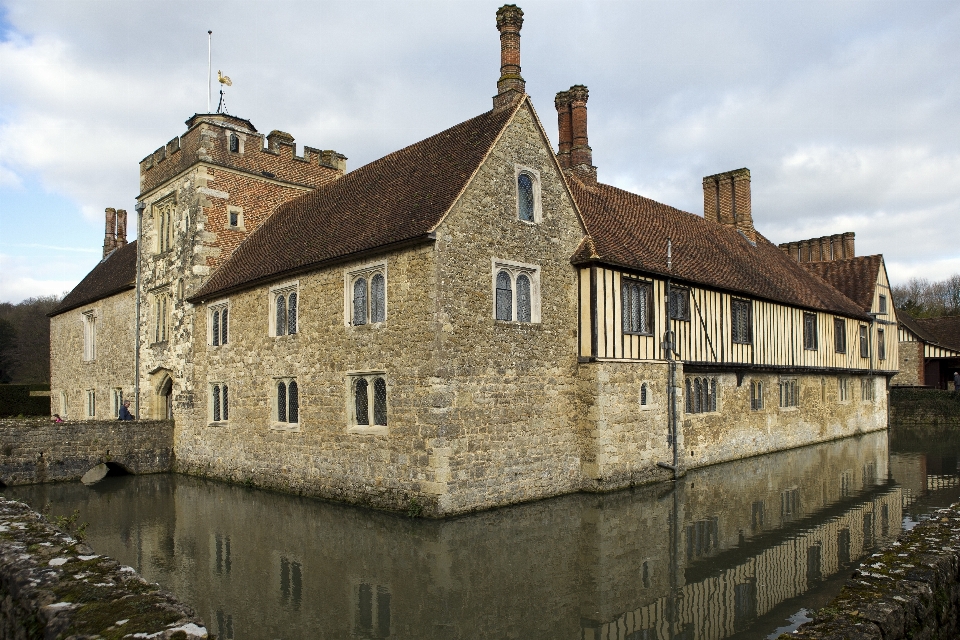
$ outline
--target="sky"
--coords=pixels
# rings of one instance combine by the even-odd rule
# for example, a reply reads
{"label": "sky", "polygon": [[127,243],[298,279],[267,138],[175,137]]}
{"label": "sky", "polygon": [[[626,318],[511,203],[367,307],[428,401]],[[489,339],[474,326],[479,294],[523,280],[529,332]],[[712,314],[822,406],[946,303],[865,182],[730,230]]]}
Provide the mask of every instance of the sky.
{"label": "sky", "polygon": [[[666,1],[525,0],[520,60],[527,90],[556,147],[555,93],[577,83],[589,86],[589,136],[599,180],[702,215],[702,177],[742,167],[751,169],[754,224],[775,244],[853,230],[859,255],[882,253],[894,285],[916,276],[939,280],[960,271],[960,2],[935,0]],[[213,66],[234,80],[226,95],[229,113],[251,120],[261,133],[277,129],[291,133],[299,144],[342,152],[350,170],[490,109],[499,73],[499,40],[494,21],[499,2],[470,0],[434,2],[309,0],[215,1],[0,0],[0,302],[68,292],[101,259],[104,207],[128,209],[133,240],[139,160],[185,130],[184,120],[207,109],[207,30],[213,30]]]}

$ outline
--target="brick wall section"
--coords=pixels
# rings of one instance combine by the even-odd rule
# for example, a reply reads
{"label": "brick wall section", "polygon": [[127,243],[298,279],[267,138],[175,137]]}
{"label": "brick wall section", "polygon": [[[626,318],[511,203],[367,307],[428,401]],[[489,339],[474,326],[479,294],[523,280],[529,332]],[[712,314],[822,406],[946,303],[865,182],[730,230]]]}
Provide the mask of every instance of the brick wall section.
{"label": "brick wall section", "polygon": [[[236,124],[232,118],[210,115],[190,120],[193,124],[186,133],[170,142],[142,160],[140,164],[140,192],[145,194],[201,161],[260,175],[264,172],[270,173],[278,180],[314,187],[319,187],[342,175],[345,169],[345,157],[333,151],[322,151],[305,146],[303,156],[297,156],[293,139],[276,138],[271,145],[265,145],[265,136],[242,125]],[[229,152],[229,137],[231,133],[240,136],[243,142],[242,153]]]}
{"label": "brick wall section", "polygon": [[91,548],[53,526],[25,504],[0,498],[0,637],[13,640],[31,640],[43,638],[144,637],[166,640],[208,637],[204,624],[191,609],[154,584],[147,583],[131,567],[123,567],[110,558],[96,554]]}
{"label": "brick wall section", "polygon": [[947,509],[938,510],[937,517],[920,523],[911,531],[901,536],[893,546],[867,560],[845,585],[840,594],[830,605],[820,611],[814,621],[801,626],[795,633],[781,635],[782,640],[825,640],[829,638],[843,638],[847,640],[897,640],[909,638],[960,638],[960,532],[960,504]]}
{"label": "brick wall section", "polygon": [[48,419],[12,419],[0,421],[0,480],[6,486],[39,483],[78,480],[85,472],[100,463],[114,462],[133,474],[169,472],[173,461],[173,426],[171,422],[153,421],[94,421],[53,423]]}
{"label": "brick wall section", "polygon": [[[124,398],[134,399],[135,292],[131,290],[92,303],[50,318],[51,396],[51,412],[73,420],[86,420],[87,389],[96,391],[96,418],[102,420],[112,419],[112,389],[121,388]],[[92,361],[84,361],[83,314],[92,310],[96,317],[96,358]],[[61,393],[65,394],[66,406],[62,406]]]}

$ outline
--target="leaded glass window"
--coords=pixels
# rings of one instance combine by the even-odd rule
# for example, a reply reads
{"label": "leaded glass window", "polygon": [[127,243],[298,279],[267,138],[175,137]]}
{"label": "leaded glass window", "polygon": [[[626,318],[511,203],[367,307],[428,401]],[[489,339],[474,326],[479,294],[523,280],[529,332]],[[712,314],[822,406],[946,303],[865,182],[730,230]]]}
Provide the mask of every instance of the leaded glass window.
{"label": "leaded glass window", "polygon": [[355,384],[355,409],[356,423],[359,425],[369,425],[368,381],[364,378],[357,378]]}
{"label": "leaded glass window", "polygon": [[642,383],[640,390],[640,405],[645,407],[648,403],[648,386],[646,383]]}
{"label": "leaded glass window", "polygon": [[287,391],[286,384],[280,380],[277,385],[277,422],[287,422]]}
{"label": "leaded glass window", "polygon": [[517,290],[517,322],[531,322],[531,287],[529,277],[523,273],[517,276],[516,284]]}
{"label": "leaded glass window", "polygon": [[293,423],[299,423],[299,401],[298,386],[296,380],[289,381],[288,390],[288,422]]}
{"label": "leaded glass window", "polygon": [[287,334],[297,334],[297,310],[298,296],[296,292],[292,292],[288,294],[287,309]]}
{"label": "leaded glass window", "polygon": [[281,294],[276,296],[276,335],[279,336],[286,335],[286,323],[287,317],[285,296]]}
{"label": "leaded glass window", "polygon": [[229,142],[229,146],[230,152],[238,153],[240,148],[238,135],[234,134],[230,134]]}
{"label": "leaded glass window", "polygon": [[622,283],[621,294],[623,331],[627,333],[646,334],[650,333],[650,288],[649,284],[632,280],[624,279]]}
{"label": "leaded glass window", "polygon": [[221,421],[221,410],[220,385],[214,385],[213,390],[213,421],[217,422]]}
{"label": "leaded glass window", "polygon": [[519,219],[528,222],[534,222],[534,208],[535,204],[534,197],[534,188],[533,181],[529,175],[525,173],[521,173],[518,177],[518,195]]}
{"label": "leaded glass window", "polygon": [[385,380],[381,377],[376,377],[374,381],[374,424],[379,425],[387,425],[387,390]]}
{"label": "leaded glass window", "polygon": [[803,333],[804,349],[809,350],[817,350],[818,347],[816,315],[811,313],[805,313],[803,317]]}
{"label": "leaded glass window", "polygon": [[225,383],[221,388],[222,412],[222,419],[225,421],[229,419],[229,406],[228,391],[228,387]]}
{"label": "leaded glass window", "polygon": [[751,384],[751,410],[759,410],[763,409],[763,382],[755,379]]}
{"label": "leaded glass window", "polygon": [[713,412],[717,410],[717,397],[716,378],[698,377],[694,377],[685,379],[686,400],[685,404],[687,413],[698,413]]}
{"label": "leaded glass window", "polygon": [[835,318],[834,321],[834,328],[835,350],[838,353],[846,353],[846,338],[845,319]]}
{"label": "leaded glass window", "polygon": [[496,320],[502,320],[509,321],[513,319],[512,304],[512,288],[510,275],[505,271],[500,271],[497,276],[496,283]]}
{"label": "leaded glass window", "polygon": [[365,325],[367,322],[367,283],[366,279],[361,277],[355,280],[353,287],[353,325]]}
{"label": "leaded glass window", "polygon": [[672,287],[670,293],[670,315],[671,319],[682,320],[690,320],[689,303],[689,289]]}
{"label": "leaded glass window", "polygon": [[383,275],[378,273],[371,280],[371,284],[370,288],[371,292],[371,322],[375,323],[385,321],[385,280]]}
{"label": "leaded glass window", "polygon": [[220,338],[220,344],[222,345],[227,344],[228,340],[228,308],[223,308],[220,313],[221,317]]}
{"label": "leaded glass window", "polygon": [[752,344],[752,303],[747,300],[739,300],[735,299],[731,301],[731,332],[733,342],[743,344]]}
{"label": "leaded glass window", "polygon": [[215,310],[212,314],[212,342],[213,346],[220,346],[220,310]]}

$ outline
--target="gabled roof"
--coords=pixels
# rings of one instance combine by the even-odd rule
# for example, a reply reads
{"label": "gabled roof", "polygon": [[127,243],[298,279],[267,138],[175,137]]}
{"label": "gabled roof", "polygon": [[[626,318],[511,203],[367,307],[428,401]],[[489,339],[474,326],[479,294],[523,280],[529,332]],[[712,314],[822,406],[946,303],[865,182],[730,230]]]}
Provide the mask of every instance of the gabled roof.
{"label": "gabled roof", "polygon": [[135,287],[136,275],[137,242],[133,241],[112,252],[95,267],[70,293],[66,295],[57,307],[47,315],[52,317]]}
{"label": "gabled roof", "polygon": [[427,238],[459,196],[515,112],[525,101],[520,101],[512,108],[487,112],[357,169],[323,187],[285,203],[242,243],[190,300],[195,301],[315,267],[369,250]]}
{"label": "gabled roof", "polygon": [[945,316],[947,317],[929,318],[919,318],[914,321],[923,328],[926,332],[934,337],[933,342],[942,346],[955,350],[960,351],[960,316]]}
{"label": "gabled roof", "polygon": [[804,268],[821,278],[852,300],[865,312],[869,313],[872,309],[879,271],[882,265],[882,255],[871,255],[831,261],[802,263]]}
{"label": "gabled roof", "polygon": [[901,309],[895,309],[898,322],[925,342],[936,342],[936,338],[919,325],[916,319],[906,312]]}
{"label": "gabled roof", "polygon": [[[755,245],[737,230],[606,184],[587,185],[572,174],[568,179],[573,196],[582,215],[589,237],[583,241],[571,260],[576,264],[593,260],[777,302],[856,317],[863,317],[863,310],[830,285],[813,276],[776,246],[758,234]],[[666,269],[667,238],[672,241],[672,269]]]}

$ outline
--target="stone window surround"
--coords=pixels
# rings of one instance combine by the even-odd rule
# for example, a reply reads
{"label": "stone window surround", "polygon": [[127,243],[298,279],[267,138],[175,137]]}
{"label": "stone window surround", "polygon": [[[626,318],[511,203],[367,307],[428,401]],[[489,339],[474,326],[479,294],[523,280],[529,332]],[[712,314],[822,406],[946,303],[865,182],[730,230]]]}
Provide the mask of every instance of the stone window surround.
{"label": "stone window surround", "polygon": [[[301,298],[299,290],[299,279],[282,282],[270,287],[268,291],[268,336],[276,338],[282,338],[298,335],[302,330],[300,317],[301,302]],[[289,293],[297,293],[296,322],[297,329],[296,333],[277,336],[276,317],[276,300],[279,295],[284,295],[285,299],[287,298]]]}
{"label": "stone window surround", "polygon": [[66,419],[68,414],[67,396],[66,392],[62,390],[58,392],[59,402],[59,414],[61,418]]}
{"label": "stone window surround", "polygon": [[[176,229],[177,191],[174,189],[168,194],[163,195],[151,204],[153,224],[154,228],[154,253],[157,254],[165,253],[171,250]],[[170,216],[167,228],[167,237],[162,237],[164,210],[169,206]]]}
{"label": "stone window surround", "polygon": [[638,406],[641,411],[647,411],[653,409],[652,385],[649,381],[644,381],[640,384],[638,396]]}
{"label": "stone window surround", "polygon": [[861,381],[861,403],[874,403],[876,399],[876,382],[874,378],[868,377],[864,377],[860,379]]}
{"label": "stone window surround", "polygon": [[[344,326],[360,329],[368,327],[378,328],[386,324],[389,317],[388,268],[386,259],[362,264],[344,271]],[[368,299],[367,306],[367,323],[360,325],[353,325],[353,292],[354,282],[362,276],[368,280],[367,294]],[[378,272],[384,277],[384,321],[375,323],[370,321],[370,302],[372,295],[370,283]]]}
{"label": "stone window surround", "polygon": [[150,344],[161,344],[167,342],[170,336],[173,299],[170,285],[164,285],[149,291],[148,297],[150,301],[149,312],[151,317],[150,332]]}
{"label": "stone window surround", "polygon": [[[207,387],[208,391],[207,396],[207,404],[208,426],[225,426],[229,424],[229,409],[233,399],[232,394],[229,390],[233,385],[222,380],[208,382]],[[219,385],[222,389],[225,385],[228,390],[228,418],[224,419],[222,416],[223,410],[221,399],[221,421],[214,421],[214,387]]]}
{"label": "stone window surround", "polygon": [[[491,261],[492,268],[491,275],[491,298],[492,302],[491,309],[493,321],[498,324],[507,324],[524,325],[541,323],[541,299],[540,266],[532,264],[514,261],[493,257]],[[500,271],[506,271],[510,277],[513,297],[512,306],[512,317],[516,319],[517,309],[516,297],[517,293],[516,279],[521,274],[527,275],[530,281],[531,318],[529,323],[515,320],[497,320],[497,277]]]}
{"label": "stone window surround", "polygon": [[765,391],[764,386],[764,381],[760,379],[755,379],[751,381],[750,391],[751,397],[751,410],[756,411],[760,411],[765,408],[764,395]]}
{"label": "stone window surround", "polygon": [[[800,385],[799,379],[795,377],[782,377],[778,382],[778,389],[780,398],[778,403],[780,411],[795,411],[799,410]],[[794,394],[792,398],[788,397],[785,399],[789,402],[793,400],[793,404],[788,404],[784,405],[784,394],[783,385],[792,385]]]}
{"label": "stone window surround", "polygon": [[123,392],[122,388],[111,388],[111,416],[114,420],[119,418],[119,410],[123,403]]}
{"label": "stone window surround", "polygon": [[[238,131],[232,130],[225,130],[226,142],[226,148],[228,153],[237,154],[243,154],[244,152],[246,135]],[[231,136],[236,136],[238,140],[238,151],[231,151],[230,140],[231,142]]]}
{"label": "stone window surround", "polygon": [[[225,228],[238,231],[246,231],[245,227],[242,207],[234,205],[226,205],[226,215]],[[231,218],[232,214],[236,214],[237,218],[237,224],[235,225],[231,223]]]}
{"label": "stone window surround", "polygon": [[[207,338],[206,342],[208,347],[214,347],[219,348],[230,342],[231,333],[230,326],[232,312],[229,298],[225,299],[220,299],[207,305],[207,326],[206,330]],[[213,314],[220,312],[227,309],[227,341],[223,342],[221,338],[219,345],[213,345]],[[221,327],[221,337],[223,332]],[[222,316],[220,321],[222,322]]]}
{"label": "stone window surround", "polygon": [[[515,209],[515,219],[529,225],[535,225],[542,222],[542,210],[541,179],[540,172],[533,168],[515,163],[514,168]],[[519,177],[522,174],[527,174],[531,179],[533,186],[533,191],[534,203],[533,210],[534,218],[533,222],[520,219],[520,208]]]}
{"label": "stone window surround", "polygon": [[842,404],[846,404],[850,402],[850,378],[845,376],[838,377],[838,402]]}
{"label": "stone window surround", "polygon": [[99,314],[97,309],[91,309],[81,313],[82,335],[83,339],[82,358],[82,362],[95,362],[96,358],[96,343],[97,321]]}
{"label": "stone window surround", "polygon": [[[354,386],[357,379],[363,378],[368,381],[368,407],[371,414],[373,413],[374,401],[373,397],[374,389],[373,380],[378,377],[383,378],[386,384],[388,381],[386,372],[382,370],[351,370],[346,373],[346,399],[347,433],[362,435],[388,435],[388,425],[358,425],[356,417],[356,407],[354,393]],[[389,411],[390,384],[387,384],[387,410]]]}
{"label": "stone window surround", "polygon": [[96,393],[94,389],[88,389],[86,392],[86,396],[85,417],[89,419],[94,419],[96,416]]}
{"label": "stone window surround", "polygon": [[[296,433],[300,432],[303,424],[302,413],[302,409],[303,405],[301,401],[302,395],[300,388],[300,384],[297,376],[275,376],[271,378],[270,392],[271,406],[270,431],[274,431],[291,432]],[[296,382],[298,391],[298,422],[279,422],[277,418],[278,414],[277,395],[277,388],[279,382],[283,382],[287,388],[286,396],[288,405],[287,410],[289,416],[289,388],[290,382]]]}

